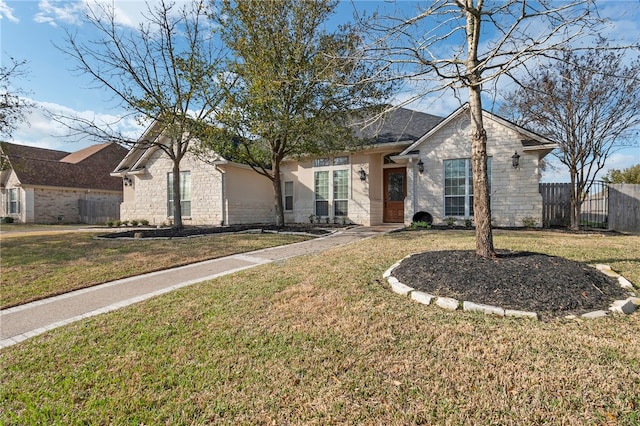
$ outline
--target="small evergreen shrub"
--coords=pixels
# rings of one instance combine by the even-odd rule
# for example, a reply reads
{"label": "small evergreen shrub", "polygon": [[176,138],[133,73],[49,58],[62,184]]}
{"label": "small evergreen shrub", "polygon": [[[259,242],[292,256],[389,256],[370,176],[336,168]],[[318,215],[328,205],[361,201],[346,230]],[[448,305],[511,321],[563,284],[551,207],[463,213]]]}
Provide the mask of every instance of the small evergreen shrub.
{"label": "small evergreen shrub", "polygon": [[432,225],[425,221],[415,221],[417,222],[413,222],[410,227],[412,229],[430,229]]}

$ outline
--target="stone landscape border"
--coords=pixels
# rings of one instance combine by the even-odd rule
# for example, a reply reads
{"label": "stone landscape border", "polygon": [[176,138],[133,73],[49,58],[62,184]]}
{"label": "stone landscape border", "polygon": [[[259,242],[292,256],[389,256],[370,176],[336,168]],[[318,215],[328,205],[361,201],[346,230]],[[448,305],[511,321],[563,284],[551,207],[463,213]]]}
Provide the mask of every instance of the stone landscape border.
{"label": "stone landscape border", "polygon": [[[417,302],[426,305],[433,303],[441,308],[454,311],[460,309],[465,311],[478,312],[502,317],[507,316],[513,317],[530,318],[540,320],[539,313],[509,309],[467,301],[461,301],[447,297],[440,297],[417,290],[401,282],[391,274],[404,261],[415,254],[410,254],[393,265],[383,273],[383,278],[387,280],[393,292],[408,297]],[[629,291],[629,298],[622,300],[617,300],[612,303],[608,311],[602,310],[593,311],[580,315],[581,318],[590,319],[604,317],[610,313],[631,314],[640,307],[640,297],[636,296],[633,285],[625,278],[611,269],[610,265],[598,264],[594,267],[609,277],[617,279],[621,287]],[[571,319],[578,318],[578,315],[569,315],[564,318]]]}

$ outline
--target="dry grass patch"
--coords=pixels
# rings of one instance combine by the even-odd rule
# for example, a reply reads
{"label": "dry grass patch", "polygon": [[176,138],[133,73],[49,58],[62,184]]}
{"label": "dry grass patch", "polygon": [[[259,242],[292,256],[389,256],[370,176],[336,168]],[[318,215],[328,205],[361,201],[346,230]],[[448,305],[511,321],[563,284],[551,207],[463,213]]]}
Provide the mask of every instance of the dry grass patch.
{"label": "dry grass patch", "polygon": [[[416,251],[473,247],[473,234],[464,232],[392,234],[277,264],[265,265],[168,294],[125,309],[59,329],[6,349],[0,355],[3,362],[0,423],[15,424],[57,423],[172,424],[469,424],[493,424],[638,425],[640,419],[640,314],[591,320],[537,322],[525,319],[500,318],[423,306],[389,291],[381,278],[383,271],[405,255]],[[639,237],[613,237],[604,255],[622,259]],[[525,238],[543,237],[543,233],[501,233],[496,237],[499,247],[516,250]],[[604,254],[591,240],[580,240],[580,255],[594,260]],[[547,253],[570,252],[570,237],[546,246]],[[639,274],[638,260],[628,260],[629,274]]]}

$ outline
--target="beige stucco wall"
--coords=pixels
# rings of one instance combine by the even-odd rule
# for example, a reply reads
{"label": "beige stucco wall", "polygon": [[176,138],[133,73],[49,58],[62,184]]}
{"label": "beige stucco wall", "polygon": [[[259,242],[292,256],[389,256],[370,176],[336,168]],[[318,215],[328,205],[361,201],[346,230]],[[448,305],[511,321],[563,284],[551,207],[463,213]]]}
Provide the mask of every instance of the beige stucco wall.
{"label": "beige stucco wall", "polygon": [[[539,226],[542,221],[542,198],[539,192],[539,152],[524,152],[520,141],[523,137],[512,130],[490,119],[485,119],[485,128],[487,132],[487,155],[492,157],[491,203],[493,226],[523,226],[523,218],[533,218]],[[422,174],[417,173],[415,161],[408,163],[408,182],[409,194],[405,203],[405,223],[409,225],[415,212],[423,211],[431,213],[435,223],[441,223],[445,220],[444,209],[444,179],[443,160],[467,158],[471,158],[470,135],[470,125],[468,116],[462,115],[431,137],[425,142],[418,146],[425,170]],[[516,170],[512,166],[512,156],[516,150],[520,155],[520,166]]]}
{"label": "beige stucco wall", "polygon": [[[252,170],[232,165],[215,166],[199,160],[188,153],[181,162],[180,171],[189,171],[191,175],[191,215],[182,218],[184,225],[211,225],[274,222],[273,206],[273,191],[269,181]],[[124,201],[121,205],[121,220],[148,220],[151,225],[168,225],[173,222],[167,211],[167,174],[172,171],[172,161],[158,149],[148,160],[144,173],[132,175],[133,185],[124,187]]]}
{"label": "beige stucco wall", "polygon": [[224,220],[227,224],[275,223],[275,202],[272,181],[249,168],[237,165],[230,165],[221,167],[225,172],[225,209]]}
{"label": "beige stucco wall", "polygon": [[[335,166],[336,169],[349,169],[349,183],[348,220],[352,223],[368,226],[382,223],[382,205],[382,178],[383,158],[388,152],[360,152],[347,154],[336,154],[336,156],[349,155],[349,165],[341,166]],[[299,161],[285,161],[282,165],[282,181],[294,181],[294,211],[285,212],[285,221],[293,223],[308,223],[310,215],[314,214],[314,174],[313,161],[308,159]],[[366,174],[366,181],[360,180],[359,171],[362,167]],[[329,205],[330,221],[333,221],[333,205]],[[332,170],[330,166],[327,170]]]}

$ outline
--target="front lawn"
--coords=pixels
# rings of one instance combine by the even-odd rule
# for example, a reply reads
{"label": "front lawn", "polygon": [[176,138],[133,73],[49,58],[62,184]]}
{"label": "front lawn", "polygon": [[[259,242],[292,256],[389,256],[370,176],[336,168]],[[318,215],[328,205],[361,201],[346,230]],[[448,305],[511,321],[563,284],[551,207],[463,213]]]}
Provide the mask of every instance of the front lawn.
{"label": "front lawn", "polygon": [[279,234],[219,234],[195,238],[166,240],[98,240],[93,238],[98,233],[76,232],[37,235],[13,235],[2,239],[0,257],[1,274],[0,279],[0,306],[3,308],[118,279],[186,264],[305,240],[310,237]]}
{"label": "front lawn", "polygon": [[[397,425],[420,424],[494,424],[636,425],[640,424],[640,313],[594,320],[565,320],[539,321],[442,310],[435,306],[424,306],[389,291],[381,273],[406,254],[427,250],[474,248],[472,231],[420,231],[395,233],[329,250],[323,253],[265,265],[186,288],[123,309],[57,329],[1,351],[0,424],[170,424],[174,425],[215,424],[372,424]],[[536,231],[495,232],[497,248],[537,251],[592,263],[606,263],[638,285],[640,277],[640,236],[575,235]]]}

